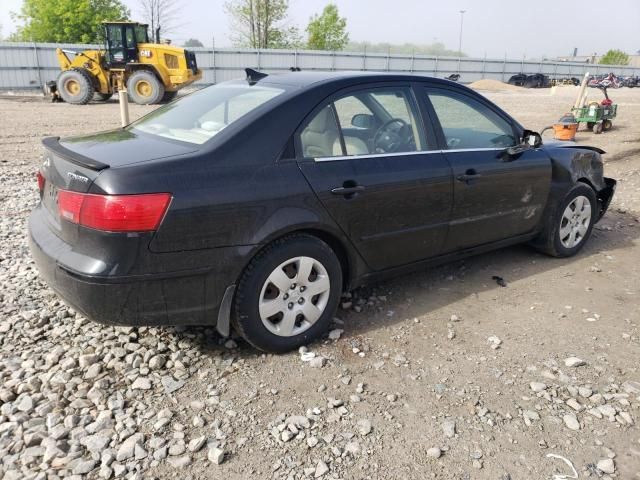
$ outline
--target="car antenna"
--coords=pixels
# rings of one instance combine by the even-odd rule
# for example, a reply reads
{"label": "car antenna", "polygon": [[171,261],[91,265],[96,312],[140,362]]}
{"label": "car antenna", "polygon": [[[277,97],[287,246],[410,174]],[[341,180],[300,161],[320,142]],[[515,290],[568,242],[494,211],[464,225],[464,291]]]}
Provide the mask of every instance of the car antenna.
{"label": "car antenna", "polygon": [[255,84],[260,80],[268,76],[268,74],[260,72],[250,68],[245,68],[246,75],[246,79],[250,86]]}

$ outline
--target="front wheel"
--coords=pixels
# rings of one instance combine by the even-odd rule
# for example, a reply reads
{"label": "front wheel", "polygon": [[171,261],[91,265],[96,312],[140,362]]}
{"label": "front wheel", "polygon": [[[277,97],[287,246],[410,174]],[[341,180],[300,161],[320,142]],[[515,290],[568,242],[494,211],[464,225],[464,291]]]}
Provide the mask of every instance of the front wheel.
{"label": "front wheel", "polygon": [[69,69],[60,73],[56,81],[57,90],[64,101],[71,104],[84,105],[88,103],[93,97],[95,90],[92,78],[90,73],[83,69]]}
{"label": "front wheel", "polygon": [[568,192],[563,201],[559,203],[555,212],[551,215],[536,243],[540,250],[552,256],[559,257],[571,257],[580,251],[590,236],[597,217],[598,207],[595,192],[590,186],[578,183]]}
{"label": "front wheel", "polygon": [[261,350],[277,353],[289,351],[316,339],[326,331],[337,308],[342,291],[342,270],[340,262],[331,248],[318,238],[304,234],[295,234],[276,241],[268,246],[253,259],[242,274],[234,301],[234,327],[252,345]]}

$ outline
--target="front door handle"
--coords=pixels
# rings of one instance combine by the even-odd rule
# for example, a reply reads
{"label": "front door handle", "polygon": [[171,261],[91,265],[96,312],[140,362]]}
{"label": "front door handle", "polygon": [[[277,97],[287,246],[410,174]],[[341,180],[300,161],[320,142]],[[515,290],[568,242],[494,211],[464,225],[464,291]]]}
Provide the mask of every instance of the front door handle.
{"label": "front door handle", "polygon": [[482,177],[482,175],[478,173],[473,169],[469,169],[463,174],[456,176],[457,180],[468,184],[481,177]]}
{"label": "front door handle", "polygon": [[346,186],[334,188],[331,190],[331,194],[344,196],[350,198],[361,192],[365,190],[365,187],[361,185],[354,185],[352,186]]}

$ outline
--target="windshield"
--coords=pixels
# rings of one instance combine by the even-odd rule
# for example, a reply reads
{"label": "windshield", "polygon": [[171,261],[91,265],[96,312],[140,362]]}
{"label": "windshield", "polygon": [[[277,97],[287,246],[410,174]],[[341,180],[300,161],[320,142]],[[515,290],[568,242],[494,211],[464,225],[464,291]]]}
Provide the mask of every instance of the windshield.
{"label": "windshield", "polygon": [[126,128],[194,144],[203,144],[235,121],[281,94],[285,90],[254,85],[234,84],[220,84],[203,89],[158,109]]}

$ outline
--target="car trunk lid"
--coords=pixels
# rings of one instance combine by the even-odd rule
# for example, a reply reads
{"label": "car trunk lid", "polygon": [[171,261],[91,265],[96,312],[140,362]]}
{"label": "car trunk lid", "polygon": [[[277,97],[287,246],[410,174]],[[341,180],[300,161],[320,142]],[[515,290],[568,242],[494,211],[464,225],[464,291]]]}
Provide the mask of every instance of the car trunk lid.
{"label": "car trunk lid", "polygon": [[50,144],[55,150],[67,155],[69,160],[84,167],[99,171],[109,168],[115,168],[158,159],[186,154],[198,150],[196,145],[172,140],[140,131],[136,129],[125,129],[121,128],[89,135],[65,138],[61,140],[55,139]]}

